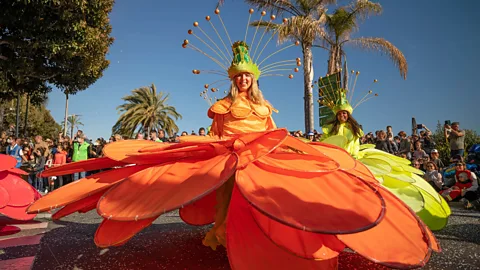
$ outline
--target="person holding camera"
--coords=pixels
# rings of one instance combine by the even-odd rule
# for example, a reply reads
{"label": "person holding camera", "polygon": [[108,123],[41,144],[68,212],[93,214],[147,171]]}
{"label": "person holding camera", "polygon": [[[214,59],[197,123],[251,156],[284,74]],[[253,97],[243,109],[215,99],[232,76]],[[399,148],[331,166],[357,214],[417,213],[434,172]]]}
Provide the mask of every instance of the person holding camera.
{"label": "person holding camera", "polygon": [[464,153],[464,152],[465,142],[464,144],[465,135],[464,131],[460,130],[459,126],[459,122],[453,122],[450,126],[447,120],[444,126],[444,134],[448,141],[450,146],[450,154],[451,158],[458,155],[462,157],[463,157]]}

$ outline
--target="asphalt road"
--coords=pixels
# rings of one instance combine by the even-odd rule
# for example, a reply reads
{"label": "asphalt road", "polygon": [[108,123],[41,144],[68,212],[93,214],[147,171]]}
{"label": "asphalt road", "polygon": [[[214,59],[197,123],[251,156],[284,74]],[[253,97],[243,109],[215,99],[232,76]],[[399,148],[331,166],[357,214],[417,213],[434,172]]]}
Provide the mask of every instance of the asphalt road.
{"label": "asphalt road", "polygon": [[[45,269],[119,269],[197,269],[201,270],[212,269],[229,269],[228,261],[225,250],[221,247],[214,252],[200,243],[209,226],[195,227],[183,224],[176,213],[170,213],[160,218],[151,226],[143,231],[123,246],[105,249],[97,248],[92,240],[98,224],[101,220],[94,210],[86,214],[75,214],[58,221],[51,221],[38,246],[12,247],[7,252],[9,258],[17,256],[36,256],[32,269],[36,270]],[[449,225],[443,230],[435,233],[443,248],[443,252],[439,254],[434,254],[424,269],[440,270],[445,269],[480,269],[480,212],[467,211],[455,206],[453,213],[449,221]],[[340,269],[387,269],[368,261],[353,253],[346,252],[340,256]]]}

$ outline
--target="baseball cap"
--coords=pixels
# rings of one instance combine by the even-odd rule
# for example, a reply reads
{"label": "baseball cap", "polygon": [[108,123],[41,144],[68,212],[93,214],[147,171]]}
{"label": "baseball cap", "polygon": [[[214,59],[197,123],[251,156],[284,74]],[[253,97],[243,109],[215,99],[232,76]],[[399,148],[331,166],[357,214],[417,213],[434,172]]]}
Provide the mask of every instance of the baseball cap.
{"label": "baseball cap", "polygon": [[434,149],[430,152],[433,153],[438,153],[438,150],[436,149]]}

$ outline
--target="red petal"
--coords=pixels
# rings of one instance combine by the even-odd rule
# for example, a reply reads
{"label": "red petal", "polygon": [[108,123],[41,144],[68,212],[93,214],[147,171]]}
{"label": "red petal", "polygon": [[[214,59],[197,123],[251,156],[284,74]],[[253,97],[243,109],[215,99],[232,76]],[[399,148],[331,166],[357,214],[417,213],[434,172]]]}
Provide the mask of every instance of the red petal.
{"label": "red petal", "polygon": [[13,219],[20,220],[31,220],[37,215],[35,214],[27,214],[26,209],[27,211],[27,206],[12,206],[8,205],[3,208],[0,209],[0,213]]}
{"label": "red petal", "polygon": [[52,192],[38,200],[28,208],[29,213],[46,211],[66,205],[89,196],[92,194],[108,188],[132,174],[145,169],[149,166],[141,165],[139,166],[130,166],[123,168],[110,170],[95,174],[66,185]]}
{"label": "red petal", "polygon": [[344,250],[345,246],[335,235],[320,234],[298,230],[275,221],[262,214],[253,207],[249,207],[257,224],[267,238],[284,250],[297,256],[308,259],[314,259],[321,260],[336,258],[340,252]]}
{"label": "red petal", "polygon": [[0,185],[6,190],[9,195],[10,199],[7,205],[14,206],[27,206],[34,202],[34,193],[30,184],[29,184],[24,180],[16,175],[4,171],[0,173]]}
{"label": "red petal", "polygon": [[0,154],[0,172],[3,171],[16,167],[17,161],[14,157],[7,155]]}
{"label": "red petal", "polygon": [[211,192],[211,193],[202,198],[197,201],[190,204],[180,209],[179,213],[182,220],[187,224],[197,226],[201,226],[213,223],[215,219],[216,208],[215,207],[217,203],[216,198],[216,192]]}
{"label": "red petal", "polygon": [[[371,186],[352,175],[342,171],[314,175],[308,174],[284,175],[265,167],[256,162],[248,165],[245,169],[237,171],[236,180],[240,191],[250,203],[264,214],[286,225],[299,229],[313,232],[331,234],[359,232],[375,226],[384,214],[381,198]],[[298,155],[301,160],[302,155]]]}
{"label": "red petal", "polygon": [[430,247],[432,243],[428,238],[426,226],[422,223],[412,210],[401,201],[394,195],[382,187],[377,188],[383,197],[385,202],[386,212],[384,219],[376,226],[366,231],[353,234],[338,235],[339,239],[352,249],[363,256],[375,262],[386,266],[395,268],[416,267],[420,267],[426,264],[430,256],[432,251]]}
{"label": "red petal", "polygon": [[10,200],[10,198],[9,194],[7,190],[1,186],[0,187],[0,209],[6,206]]}
{"label": "red petal", "polygon": [[71,214],[85,209],[89,209],[91,210],[95,208],[101,196],[104,194],[105,190],[103,190],[92,195],[72,203],[67,205],[55,213],[52,217],[52,219],[57,220],[63,217]]}
{"label": "red petal", "polygon": [[226,237],[227,239],[227,249],[229,261],[232,268],[237,270],[278,269],[336,269],[337,265],[337,258],[325,260],[314,260],[304,259],[294,255],[278,247],[265,236],[255,222],[250,210],[251,207],[238,191],[238,189],[234,188],[229,208]]}
{"label": "red petal", "polygon": [[96,231],[94,240],[97,246],[104,248],[111,246],[118,246],[125,243],[135,235],[143,229],[151,225],[154,220],[158,218],[158,216],[149,219],[134,221],[117,221],[104,219]]}
{"label": "red petal", "polygon": [[98,213],[104,217],[108,217],[114,220],[130,220],[150,218],[181,207],[201,198],[213,191],[224,183],[235,171],[237,159],[235,155],[227,154],[203,160],[195,159],[189,159],[181,160],[168,164],[152,167],[136,174],[129,176],[125,181],[108,191],[99,202],[98,207]]}
{"label": "red petal", "polygon": [[66,164],[61,166],[55,167],[48,169],[42,173],[43,177],[55,176],[71,174],[79,172],[100,170],[101,169],[110,168],[120,166],[125,166],[126,163],[113,160],[107,157],[101,157],[103,158],[90,159],[82,161],[74,162]]}
{"label": "red petal", "polygon": [[13,174],[20,175],[24,175],[24,176],[28,175],[28,173],[20,169],[16,168],[9,168],[11,169],[7,169],[6,171]]}

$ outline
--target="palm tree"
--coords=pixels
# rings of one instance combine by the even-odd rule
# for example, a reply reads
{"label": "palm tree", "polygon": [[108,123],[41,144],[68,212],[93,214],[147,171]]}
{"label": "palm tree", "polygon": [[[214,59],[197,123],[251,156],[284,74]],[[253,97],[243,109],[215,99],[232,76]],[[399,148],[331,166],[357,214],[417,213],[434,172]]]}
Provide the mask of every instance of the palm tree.
{"label": "palm tree", "polygon": [[169,106],[167,103],[169,95],[162,92],[157,93],[156,87],[153,83],[150,87],[143,87],[133,90],[131,95],[128,95],[122,98],[126,102],[116,108],[121,114],[117,121],[113,127],[112,132],[132,137],[136,130],[143,132],[149,132],[154,129],[157,130],[162,129],[170,136],[178,132],[179,129],[175,122],[177,120],[182,118],[182,117],[173,106]]}
{"label": "palm tree", "polygon": [[[74,134],[73,136],[74,129],[84,125],[81,121],[80,123],[80,115],[74,115],[76,114],[68,116],[67,120],[67,124],[70,129],[70,136],[73,140]],[[64,127],[64,121],[62,121],[62,127]]]}
{"label": "palm tree", "polygon": [[380,4],[371,2],[367,0],[357,0],[349,5],[336,9],[332,14],[327,14],[325,24],[326,30],[322,40],[323,45],[314,45],[314,47],[320,47],[329,51],[329,56],[327,73],[332,74],[339,71],[343,63],[344,69],[344,89],[348,84],[348,71],[346,67],[344,45],[351,44],[362,49],[381,52],[389,56],[399,70],[402,77],[405,79],[408,71],[407,61],[401,51],[390,42],[382,38],[372,37],[349,38],[351,34],[358,30],[358,23],[366,18],[370,15],[378,15],[382,13],[382,8]]}
{"label": "palm tree", "polygon": [[326,18],[324,8],[327,4],[331,4],[337,2],[333,0],[263,0],[245,0],[245,2],[259,8],[278,14],[283,14],[291,16],[288,21],[282,24],[277,24],[265,22],[255,22],[251,25],[258,26],[267,27],[272,30],[277,30],[279,42],[284,42],[288,40],[299,40],[302,47],[304,79],[304,98],[305,128],[306,132],[310,131],[314,129],[314,110],[312,82],[314,74],[313,69],[313,62],[312,47],[315,41],[324,36],[324,31],[322,27],[325,23]]}

